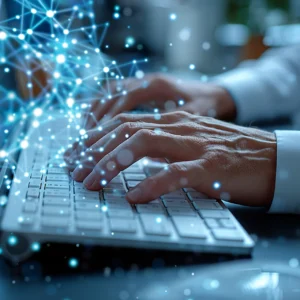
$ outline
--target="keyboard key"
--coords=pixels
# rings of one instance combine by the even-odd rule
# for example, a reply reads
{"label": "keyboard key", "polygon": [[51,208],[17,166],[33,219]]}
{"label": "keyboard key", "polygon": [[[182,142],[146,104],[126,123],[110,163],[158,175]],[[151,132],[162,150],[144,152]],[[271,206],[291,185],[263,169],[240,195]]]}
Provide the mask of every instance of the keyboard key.
{"label": "keyboard key", "polygon": [[219,221],[222,226],[229,229],[233,229],[237,227],[235,226],[234,222],[230,219],[220,219]]}
{"label": "keyboard key", "polygon": [[25,201],[28,202],[36,202],[38,199],[34,197],[26,197]]}
{"label": "keyboard key", "polygon": [[230,213],[228,211],[222,210],[200,210],[199,213],[202,218],[228,218],[230,217]]}
{"label": "keyboard key", "polygon": [[41,180],[37,179],[31,179],[29,183],[29,187],[33,188],[37,188],[40,189],[41,187]]}
{"label": "keyboard key", "polygon": [[105,197],[105,195],[114,196],[120,196],[118,197],[126,195],[126,190],[124,189],[116,189],[104,188],[103,190],[104,194]]}
{"label": "keyboard key", "polygon": [[109,182],[112,183],[119,183],[123,184],[123,182],[121,176],[118,176],[114,178]]}
{"label": "keyboard key", "polygon": [[214,229],[212,230],[214,237],[218,240],[222,240],[239,241],[243,241],[243,237],[241,233],[237,230],[231,229],[227,229],[221,228],[219,229]]}
{"label": "keyboard key", "polygon": [[69,175],[47,175],[46,177],[46,181],[64,181],[69,182],[69,179],[70,181]]}
{"label": "keyboard key", "polygon": [[114,197],[116,198],[110,198],[105,200],[106,203],[109,204],[124,204],[126,205],[127,204],[128,206],[129,202],[124,198],[120,198]]}
{"label": "keyboard key", "polygon": [[35,219],[34,216],[28,216],[22,215],[22,217],[21,215],[19,219],[18,217],[18,221],[20,225],[25,226],[23,225],[27,226],[31,226],[35,223]]}
{"label": "keyboard key", "polygon": [[185,194],[181,191],[177,191],[173,192],[166,194],[160,197],[164,200],[169,199],[185,199]]}
{"label": "keyboard key", "polygon": [[62,198],[57,198],[45,197],[43,201],[44,205],[47,206],[70,206],[70,199]]}
{"label": "keyboard key", "polygon": [[135,233],[137,230],[137,225],[136,220],[117,219],[110,219],[110,228],[112,232],[131,233]]}
{"label": "keyboard key", "polygon": [[192,201],[196,200],[209,199],[209,197],[199,192],[188,192],[187,194],[188,198]]}
{"label": "keyboard key", "polygon": [[100,222],[83,221],[77,221],[76,223],[76,227],[79,229],[84,230],[101,231],[102,231],[103,226],[103,222],[99,221]]}
{"label": "keyboard key", "polygon": [[77,192],[78,193],[82,193],[89,192],[89,190],[87,190],[83,184],[79,186],[74,186],[74,188],[75,194]]}
{"label": "keyboard key", "polygon": [[182,237],[187,238],[198,238],[203,239],[207,238],[208,233],[206,228],[204,224],[201,220],[200,218],[176,216],[173,219],[174,223],[179,235]]}
{"label": "keyboard key", "polygon": [[217,219],[210,218],[206,218],[205,221],[206,225],[210,228],[219,228],[220,226]]}
{"label": "keyboard key", "polygon": [[94,201],[98,201],[100,200],[99,193],[95,192],[93,193],[75,193],[75,201],[82,201],[87,200]]}
{"label": "keyboard key", "polygon": [[79,220],[85,221],[94,220],[99,221],[103,219],[103,216],[100,211],[98,212],[91,212],[81,211],[77,211],[76,214],[76,218]]}
{"label": "keyboard key", "polygon": [[42,163],[35,163],[33,166],[32,170],[35,171],[47,170],[46,169],[46,165]]}
{"label": "keyboard key", "polygon": [[135,187],[141,182],[137,181],[128,181],[127,184],[128,189],[130,189]]}
{"label": "keyboard key", "polygon": [[44,196],[48,196],[64,198],[69,198],[70,194],[68,190],[56,189],[48,189],[44,191]]}
{"label": "keyboard key", "polygon": [[27,197],[29,197],[38,198],[40,193],[40,189],[36,188],[28,188],[27,193]]}
{"label": "keyboard key", "polygon": [[112,218],[130,219],[133,219],[135,216],[132,210],[131,208],[131,210],[113,209],[109,208],[107,212],[109,217]]}
{"label": "keyboard key", "polygon": [[23,211],[29,213],[35,213],[37,210],[37,204],[34,202],[26,202],[23,207]]}
{"label": "keyboard key", "polygon": [[128,181],[144,181],[142,180],[146,179],[146,175],[144,174],[135,174],[127,173],[129,174],[124,174],[125,180]]}
{"label": "keyboard key", "polygon": [[188,216],[197,217],[197,213],[191,207],[187,208],[179,207],[170,207],[166,209],[170,215],[171,216]]}
{"label": "keyboard key", "polygon": [[68,170],[67,170],[63,168],[58,168],[52,167],[54,168],[48,168],[48,174],[64,174],[64,175],[68,174]]}
{"label": "keyboard key", "polygon": [[143,214],[141,215],[140,216],[141,220],[144,230],[145,234],[149,235],[168,236],[170,235],[171,231],[171,225],[169,220],[163,215],[155,215]]}
{"label": "keyboard key", "polygon": [[43,209],[43,214],[49,216],[69,216],[70,214],[70,210],[67,208],[56,207],[44,206]]}
{"label": "keyboard key", "polygon": [[174,207],[189,208],[191,207],[188,201],[189,200],[181,199],[167,199],[163,200],[163,202],[166,207]]}
{"label": "keyboard key", "polygon": [[132,209],[130,204],[127,202],[108,202],[110,203],[106,203],[106,205],[108,208],[108,210],[113,209],[118,209],[125,210],[127,211]]}
{"label": "keyboard key", "polygon": [[43,174],[41,172],[37,171],[33,171],[31,174],[31,178],[33,179],[37,179],[42,180]]}
{"label": "keyboard key", "polygon": [[65,189],[69,190],[69,184],[68,182],[60,181],[62,182],[58,181],[53,181],[51,182],[47,182],[46,185],[46,189]]}
{"label": "keyboard key", "polygon": [[42,220],[42,226],[47,227],[60,228],[64,228],[68,227],[70,222],[68,218],[63,218],[47,217],[43,217]]}
{"label": "keyboard key", "polygon": [[136,207],[137,211],[141,214],[164,214],[165,211],[164,210],[163,206],[159,204],[153,204],[149,203],[151,204],[137,204]]}
{"label": "keyboard key", "polygon": [[95,211],[99,210],[100,212],[100,203],[98,204],[86,203],[82,202],[78,202],[76,203],[75,204],[76,210],[85,211]]}
{"label": "keyboard key", "polygon": [[112,182],[108,183],[105,187],[105,189],[119,189],[123,190],[124,188],[124,186],[122,182],[120,183],[115,183]]}
{"label": "keyboard key", "polygon": [[215,200],[195,200],[193,203],[194,206],[196,210],[221,210],[224,208]]}

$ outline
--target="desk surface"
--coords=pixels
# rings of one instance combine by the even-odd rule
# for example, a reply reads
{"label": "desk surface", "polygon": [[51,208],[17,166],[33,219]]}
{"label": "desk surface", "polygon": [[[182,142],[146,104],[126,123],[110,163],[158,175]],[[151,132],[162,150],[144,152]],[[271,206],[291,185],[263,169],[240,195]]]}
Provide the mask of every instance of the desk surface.
{"label": "desk surface", "polygon": [[[2,294],[1,299],[9,300],[22,299],[59,299],[63,300],[92,299],[118,299],[122,300],[133,299],[190,299],[197,299],[192,297],[192,291],[199,296],[205,294],[210,299],[227,299],[222,291],[222,297],[218,292],[222,287],[221,283],[231,284],[228,295],[234,290],[239,272],[253,270],[268,265],[276,269],[266,277],[260,278],[259,284],[266,284],[267,278],[267,287],[274,285],[274,280],[278,283],[278,273],[281,268],[295,271],[299,270],[300,254],[300,221],[299,216],[282,216],[265,214],[261,209],[246,208],[228,203],[228,206],[248,232],[258,239],[251,260],[238,260],[231,262],[213,264],[213,267],[209,267],[205,264],[197,264],[186,266],[173,266],[155,269],[149,268],[125,271],[116,267],[112,272],[109,268],[97,272],[80,274],[57,275],[22,278],[12,274],[12,269],[7,266],[4,261],[0,259],[0,290]],[[290,295],[288,299],[300,299],[300,276],[294,277],[295,283],[289,279],[280,281],[296,294]],[[229,276],[224,274],[230,270]],[[273,299],[286,299],[278,297]],[[221,272],[226,277],[222,278]],[[298,290],[293,287],[298,285]]]}

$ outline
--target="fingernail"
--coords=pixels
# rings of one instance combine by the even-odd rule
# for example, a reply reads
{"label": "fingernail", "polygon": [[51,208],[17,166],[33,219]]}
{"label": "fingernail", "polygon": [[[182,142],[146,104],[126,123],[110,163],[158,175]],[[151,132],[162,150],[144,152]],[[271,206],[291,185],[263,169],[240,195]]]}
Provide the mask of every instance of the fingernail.
{"label": "fingernail", "polygon": [[140,189],[138,188],[136,188],[132,190],[127,193],[127,197],[129,201],[130,202],[134,203],[139,201],[141,198],[141,194],[142,194]]}
{"label": "fingernail", "polygon": [[93,171],[83,182],[84,186],[87,188],[92,188],[94,185],[95,180],[96,182],[96,177]]}

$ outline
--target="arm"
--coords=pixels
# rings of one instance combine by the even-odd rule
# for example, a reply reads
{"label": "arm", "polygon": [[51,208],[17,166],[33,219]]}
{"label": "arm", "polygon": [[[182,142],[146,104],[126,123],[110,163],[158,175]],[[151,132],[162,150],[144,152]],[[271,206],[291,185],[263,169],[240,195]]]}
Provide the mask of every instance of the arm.
{"label": "arm", "polygon": [[250,67],[242,67],[226,73],[220,76],[216,77],[214,81],[229,91],[233,98],[236,104],[237,116],[237,122],[242,123],[248,123],[254,120],[262,120],[273,119],[278,117],[289,116],[300,109],[300,103],[299,99],[300,89],[300,61],[299,56],[300,46],[295,47],[269,51],[258,60]]}

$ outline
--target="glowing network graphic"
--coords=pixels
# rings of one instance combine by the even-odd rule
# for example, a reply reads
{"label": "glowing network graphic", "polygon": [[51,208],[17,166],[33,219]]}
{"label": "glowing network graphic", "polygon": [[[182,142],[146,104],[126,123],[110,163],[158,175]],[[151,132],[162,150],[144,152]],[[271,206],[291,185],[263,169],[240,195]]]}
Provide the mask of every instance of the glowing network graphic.
{"label": "glowing network graphic", "polygon": [[[76,127],[79,136],[85,135],[85,129],[80,127],[79,122],[83,114],[90,106],[91,101],[98,99],[103,104],[116,96],[126,93],[121,83],[125,79],[123,68],[130,69],[129,76],[143,77],[143,73],[139,68],[139,64],[147,62],[147,59],[137,60],[122,63],[104,54],[104,50],[109,48],[109,44],[104,44],[104,40],[109,29],[110,23],[96,24],[93,1],[88,0],[76,1],[76,5],[66,5],[66,1],[42,0],[37,1],[21,0],[8,1],[7,6],[14,5],[18,13],[0,22],[0,69],[3,73],[3,82],[13,74],[13,84],[14,88],[10,89],[0,82],[0,104],[2,115],[0,112],[0,137],[3,141],[0,145],[0,160],[15,162],[11,161],[11,154],[20,149],[26,149],[30,147],[28,140],[24,132],[10,147],[3,144],[10,133],[13,125],[30,121],[33,128],[38,128],[41,124],[52,118],[51,113],[56,106],[61,110],[72,126]],[[120,82],[122,88],[117,91],[111,90],[110,85],[111,80]],[[121,17],[119,5],[114,8],[113,19],[117,20]],[[124,47],[127,48],[135,42],[134,37],[130,36],[126,39]],[[9,190],[11,181],[7,180],[6,185]],[[13,164],[12,169],[16,169]]]}

